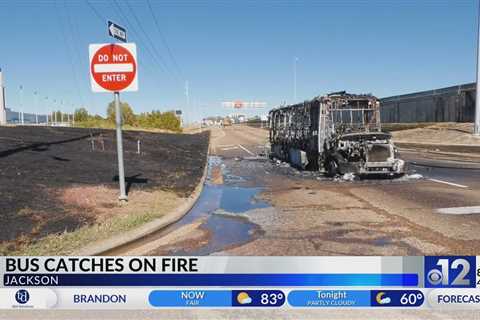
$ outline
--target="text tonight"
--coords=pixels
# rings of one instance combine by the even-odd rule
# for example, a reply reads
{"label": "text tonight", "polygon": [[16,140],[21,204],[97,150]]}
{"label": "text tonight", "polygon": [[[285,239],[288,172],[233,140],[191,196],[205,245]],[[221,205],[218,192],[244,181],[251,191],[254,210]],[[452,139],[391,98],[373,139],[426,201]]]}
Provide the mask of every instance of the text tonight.
{"label": "text tonight", "polygon": [[53,286],[58,285],[59,281],[58,276],[54,275],[20,275],[4,275],[4,286]]}

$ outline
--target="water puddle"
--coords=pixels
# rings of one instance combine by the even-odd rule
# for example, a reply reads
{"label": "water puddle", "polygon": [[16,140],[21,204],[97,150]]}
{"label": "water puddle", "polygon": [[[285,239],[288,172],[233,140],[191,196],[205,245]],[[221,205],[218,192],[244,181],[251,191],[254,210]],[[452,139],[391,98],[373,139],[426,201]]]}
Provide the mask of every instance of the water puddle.
{"label": "water puddle", "polygon": [[389,237],[382,237],[373,240],[373,244],[376,246],[381,246],[381,247],[389,245],[393,243],[392,239]]}
{"label": "water puddle", "polygon": [[[259,227],[248,220],[243,214],[251,210],[270,207],[268,203],[255,197],[263,190],[258,187],[244,187],[236,185],[246,180],[244,177],[232,175],[225,166],[219,157],[209,157],[207,179],[201,194],[193,208],[181,219],[165,229],[150,235],[122,249],[128,251],[133,250],[147,244],[161,239],[177,229],[202,220],[205,220],[198,228],[191,232],[208,235],[207,240],[201,243],[192,234],[190,239],[189,234],[183,235],[178,244],[186,245],[175,245],[175,243],[167,243],[149,253],[152,254],[179,255],[206,255],[249,242],[256,233],[260,231]],[[218,180],[218,171],[220,167],[223,179]],[[220,180],[224,184],[218,184]]]}
{"label": "water puddle", "polygon": [[[240,215],[251,210],[270,207],[267,202],[257,199],[256,195],[262,191],[262,188],[256,187],[242,187],[235,184],[245,181],[245,178],[231,174],[218,157],[210,157],[209,162],[209,176],[199,199],[195,205],[185,217],[177,223],[180,225],[192,222],[197,219],[207,216],[207,220],[199,227],[207,231],[209,235],[208,243],[200,248],[185,249],[171,253],[177,255],[205,255],[248,242],[256,231],[258,231],[258,226],[252,223],[245,217]],[[223,184],[218,184],[212,183],[211,174],[219,165],[222,169],[223,179]],[[219,212],[223,212],[228,214],[216,214]]]}
{"label": "water puddle", "polygon": [[248,222],[245,218],[241,217],[218,215],[215,214],[210,216],[202,226],[210,232],[210,237],[207,244],[199,248],[194,248],[191,250],[185,249],[173,252],[170,254],[177,255],[206,255],[233,247],[247,242],[251,238],[258,228],[254,225]]}

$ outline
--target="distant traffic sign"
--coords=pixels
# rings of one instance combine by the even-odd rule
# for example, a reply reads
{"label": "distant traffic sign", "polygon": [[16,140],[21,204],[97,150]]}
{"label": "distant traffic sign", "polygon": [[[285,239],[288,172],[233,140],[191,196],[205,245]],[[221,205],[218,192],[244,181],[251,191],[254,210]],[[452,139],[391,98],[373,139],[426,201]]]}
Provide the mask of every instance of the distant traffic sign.
{"label": "distant traffic sign", "polygon": [[134,91],[138,90],[137,74],[136,45],[133,43],[119,44],[91,44],[89,47],[91,86],[93,92],[111,92]]}
{"label": "distant traffic sign", "polygon": [[111,21],[108,21],[108,32],[111,37],[115,37],[114,38],[124,42],[127,42],[126,29],[118,25]]}

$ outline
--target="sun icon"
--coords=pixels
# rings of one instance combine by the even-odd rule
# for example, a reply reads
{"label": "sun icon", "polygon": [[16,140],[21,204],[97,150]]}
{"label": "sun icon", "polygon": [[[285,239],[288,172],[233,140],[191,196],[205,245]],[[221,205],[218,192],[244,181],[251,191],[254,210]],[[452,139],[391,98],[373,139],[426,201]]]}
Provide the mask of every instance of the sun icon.
{"label": "sun icon", "polygon": [[237,296],[237,300],[239,304],[250,304],[252,301],[251,297],[245,292],[240,292]]}

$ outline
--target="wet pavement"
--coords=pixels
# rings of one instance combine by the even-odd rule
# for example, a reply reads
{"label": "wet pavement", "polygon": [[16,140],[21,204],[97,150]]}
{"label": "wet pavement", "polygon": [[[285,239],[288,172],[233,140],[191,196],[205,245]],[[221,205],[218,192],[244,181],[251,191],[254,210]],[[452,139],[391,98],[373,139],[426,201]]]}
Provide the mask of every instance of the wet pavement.
{"label": "wet pavement", "polygon": [[[142,249],[147,244],[160,241],[168,235],[179,230],[182,234],[182,228],[192,234],[197,233],[199,237],[193,236],[198,241],[190,241],[189,236],[180,236],[171,243],[166,243],[141,254],[156,255],[206,255],[240,245],[252,240],[256,235],[261,234],[261,227],[249,221],[246,215],[252,210],[272,207],[266,202],[258,197],[264,188],[258,186],[254,187],[247,186],[253,177],[235,175],[228,170],[221,157],[215,156],[209,156],[208,169],[206,182],[199,198],[194,206],[182,219],[166,228],[122,248],[122,252],[135,252],[138,248]],[[212,177],[214,171],[222,175],[221,183],[216,182]],[[184,228],[187,226],[195,226],[192,228]],[[235,162],[241,160],[229,160]]]}

